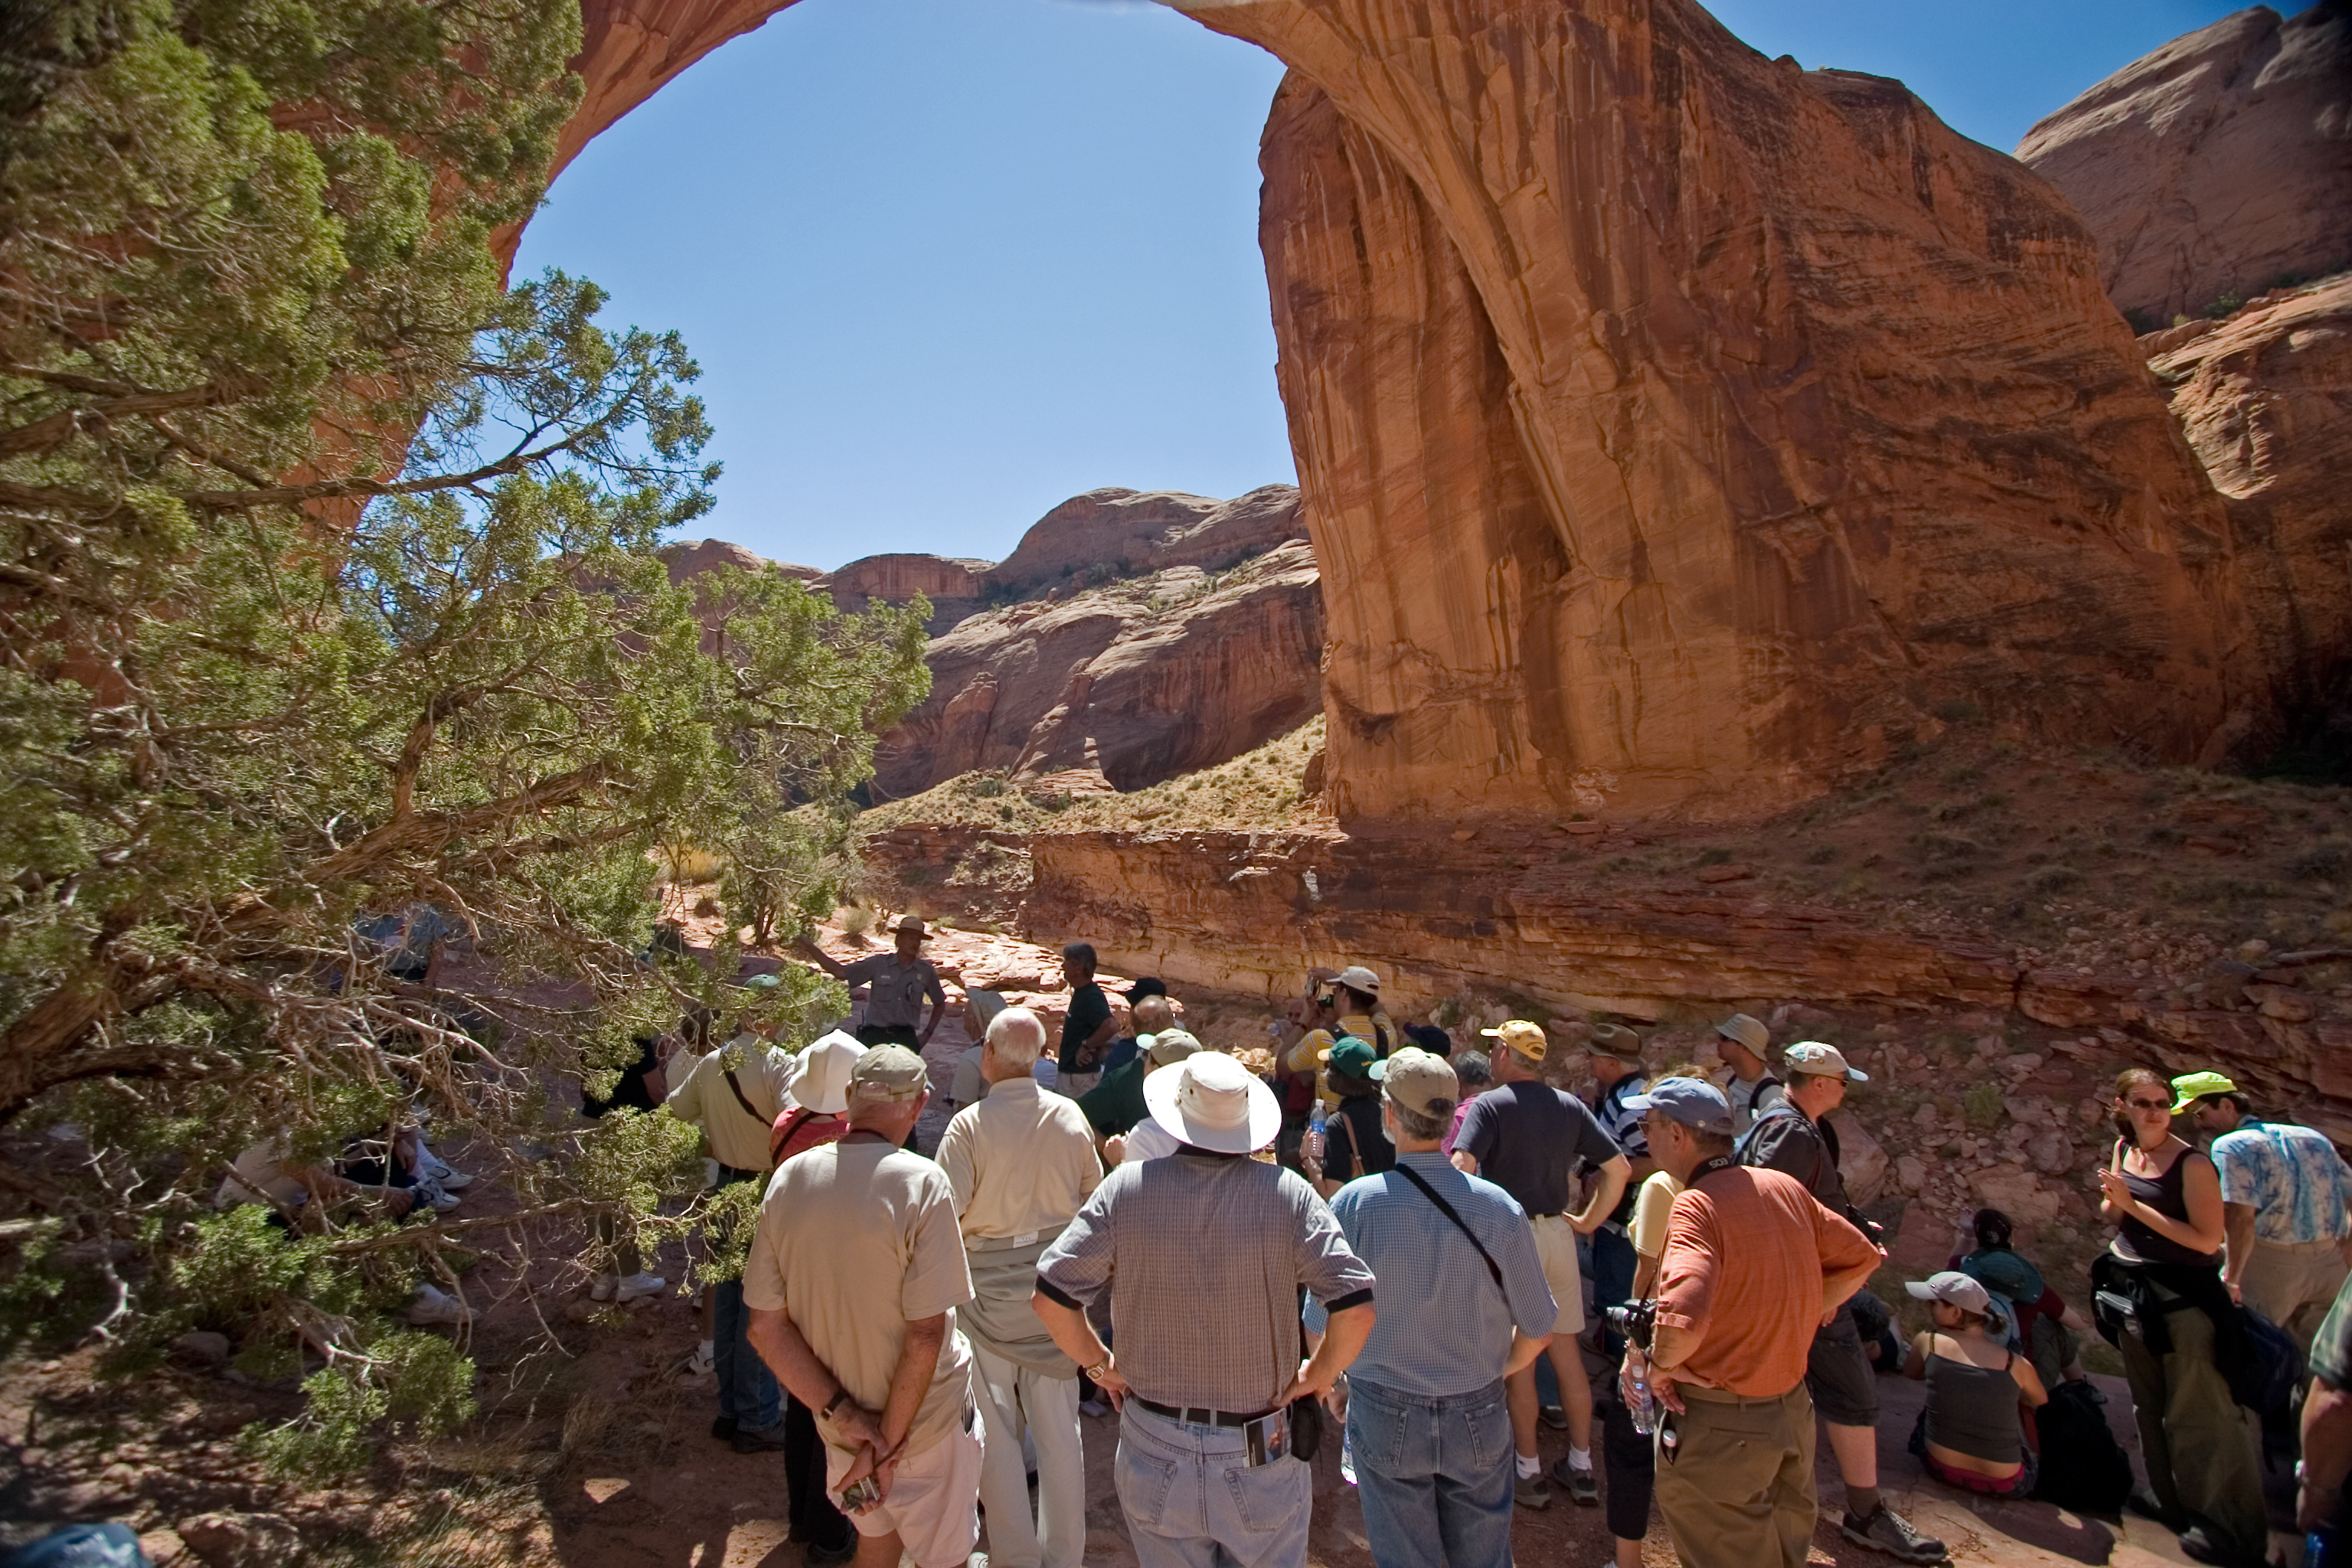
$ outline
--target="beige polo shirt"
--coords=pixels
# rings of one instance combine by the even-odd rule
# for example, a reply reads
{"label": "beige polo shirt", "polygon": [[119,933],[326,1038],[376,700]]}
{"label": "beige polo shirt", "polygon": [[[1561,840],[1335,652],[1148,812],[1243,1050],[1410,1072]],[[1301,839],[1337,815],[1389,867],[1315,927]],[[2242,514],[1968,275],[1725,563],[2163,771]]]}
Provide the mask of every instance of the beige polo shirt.
{"label": "beige polo shirt", "polygon": [[[744,1300],[754,1310],[785,1310],[815,1355],[860,1405],[877,1411],[885,1407],[908,1324],[971,1302],[973,1295],[952,1194],[937,1164],[902,1150],[863,1139],[811,1149],[786,1160],[769,1183],[742,1280]],[[951,1317],[935,1371],[910,1427],[905,1452],[910,1458],[962,1426],[970,1394],[970,1349]],[[831,1424],[819,1416],[820,1429],[835,1438]]]}
{"label": "beige polo shirt", "polygon": [[1099,1184],[1103,1173],[1088,1123],[1073,1099],[1043,1090],[1034,1079],[1024,1077],[990,1085],[984,1098],[955,1113],[940,1140],[936,1158],[950,1186],[965,1238],[1010,1240],[1050,1235],[1066,1225]]}
{"label": "beige polo shirt", "polygon": [[[748,1032],[696,1060],[665,1101],[670,1114],[703,1128],[715,1158],[729,1166],[750,1171],[768,1171],[772,1122],[788,1103],[785,1091],[793,1058],[787,1053]],[[756,1114],[748,1113],[729,1087],[725,1077],[726,1060],[731,1057],[738,1060],[733,1076]]]}

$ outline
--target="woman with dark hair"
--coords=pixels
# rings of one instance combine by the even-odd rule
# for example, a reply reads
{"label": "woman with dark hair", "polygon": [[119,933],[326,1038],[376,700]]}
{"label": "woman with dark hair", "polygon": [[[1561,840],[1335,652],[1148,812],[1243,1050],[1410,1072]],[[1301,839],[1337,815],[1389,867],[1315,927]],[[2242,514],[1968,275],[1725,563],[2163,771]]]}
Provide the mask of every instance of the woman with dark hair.
{"label": "woman with dark hair", "polygon": [[1492,1087],[1492,1070],[1488,1057],[1483,1052],[1470,1051],[1452,1059],[1460,1087],[1461,1096],[1454,1113],[1451,1128],[1443,1142],[1443,1149],[1450,1156],[1471,1102]]}
{"label": "woman with dark hair", "polygon": [[1301,1173],[1326,1200],[1355,1177],[1386,1172],[1395,1165],[1395,1149],[1381,1123],[1381,1075],[1386,1067],[1365,1040],[1343,1037],[1327,1054],[1328,1082],[1339,1098],[1337,1114],[1328,1118],[1322,1158],[1302,1157]]}
{"label": "woman with dark hair", "polygon": [[2030,1360],[2045,1386],[2084,1376],[2075,1331],[2084,1326],[2044,1279],[2038,1268],[2013,1248],[2011,1218],[1998,1209],[1980,1208],[1956,1238],[1957,1250],[1948,1262],[1948,1269],[1964,1273],[1984,1284],[2007,1322],[1994,1326],[1995,1338],[2005,1340]]}
{"label": "woman with dark hair", "polygon": [[2118,1075],[2114,1109],[2119,1136],[2107,1165],[2097,1173],[2101,1215],[2116,1226],[2116,1239],[2094,1266],[2093,1285],[2104,1294],[2131,1302],[2133,1324],[2108,1331],[2125,1363],[2152,1495],[2135,1494],[2131,1506],[2177,1531],[2182,1552],[2200,1563],[2259,1564],[2266,1561],[2267,1522],[2254,1445],[2221,1366],[2244,1351],[2242,1321],[2220,1278],[2223,1215],[2218,1174],[2210,1160],[2171,1131],[2171,1087],[2160,1074],[2136,1067]]}

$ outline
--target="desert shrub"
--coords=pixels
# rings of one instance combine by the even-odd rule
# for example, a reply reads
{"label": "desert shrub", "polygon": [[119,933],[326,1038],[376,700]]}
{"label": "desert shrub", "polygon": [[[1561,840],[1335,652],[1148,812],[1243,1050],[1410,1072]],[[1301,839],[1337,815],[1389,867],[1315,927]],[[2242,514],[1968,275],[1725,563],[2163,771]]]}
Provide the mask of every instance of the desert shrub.
{"label": "desert shrub", "polygon": [[1727,848],[1716,847],[1707,848],[1701,852],[1695,863],[1700,868],[1728,863],[1733,858],[1733,852]]}
{"label": "desert shrub", "polygon": [[1969,1125],[1980,1131],[1989,1131],[1997,1126],[2004,1112],[2004,1100],[1999,1085],[1990,1081],[1980,1081],[1968,1089],[1962,1099],[1963,1114]]}
{"label": "desert shrub", "polygon": [[2316,846],[2297,856],[2291,864],[2291,874],[2302,879],[2330,879],[2340,878],[2348,869],[2352,869],[2352,846],[2332,841]]}
{"label": "desert shrub", "polygon": [[2031,897],[2043,899],[2078,889],[2084,885],[2084,879],[2080,872],[2068,866],[2053,864],[2036,870],[2026,879],[2023,888]]}
{"label": "desert shrub", "polygon": [[1834,844],[1824,843],[1814,846],[1806,852],[1803,858],[1807,865],[1822,866],[1832,863],[1839,858],[1840,850]]}

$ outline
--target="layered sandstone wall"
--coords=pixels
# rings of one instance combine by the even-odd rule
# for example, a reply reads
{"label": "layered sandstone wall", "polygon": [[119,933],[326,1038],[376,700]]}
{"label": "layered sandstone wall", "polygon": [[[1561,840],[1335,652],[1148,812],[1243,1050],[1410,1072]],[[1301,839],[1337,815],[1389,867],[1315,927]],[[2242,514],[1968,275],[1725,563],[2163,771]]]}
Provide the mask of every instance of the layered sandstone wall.
{"label": "layered sandstone wall", "polygon": [[1423,8],[1405,49],[1390,5],[1338,0],[1192,8],[1207,25],[1260,42],[1295,65],[1266,132],[1262,226],[1295,447],[1334,616],[1326,700],[1342,810],[1364,817],[1584,810],[1745,812],[1812,792],[1961,708],[2029,735],[2088,737],[2185,761],[2204,749],[2234,703],[2261,703],[2221,512],[2100,288],[2092,240],[2055,193],[2013,163],[1954,134],[1895,82],[1763,60],[1690,4],[1468,0]]}
{"label": "layered sandstone wall", "polygon": [[2253,6],[2178,38],[2101,81],[2032,128],[2016,155],[2063,192],[2100,241],[2103,282],[2116,303],[2155,325],[2205,310],[2221,296],[2259,294],[2282,274],[2318,275],[2352,265],[2352,0],[2325,0],[2284,21],[2270,6]]}

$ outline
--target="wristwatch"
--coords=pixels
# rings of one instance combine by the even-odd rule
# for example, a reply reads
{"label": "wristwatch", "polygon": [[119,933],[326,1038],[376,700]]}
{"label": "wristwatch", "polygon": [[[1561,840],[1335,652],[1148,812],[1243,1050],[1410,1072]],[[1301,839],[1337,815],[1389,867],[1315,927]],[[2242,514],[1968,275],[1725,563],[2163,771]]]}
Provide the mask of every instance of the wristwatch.
{"label": "wristwatch", "polygon": [[1099,1363],[1083,1369],[1084,1373],[1088,1379],[1098,1383],[1112,1366],[1112,1356],[1107,1353]]}
{"label": "wristwatch", "polygon": [[835,1394],[822,1408],[820,1414],[827,1417],[832,1416],[835,1410],[851,1398],[850,1392],[845,1385],[837,1386]]}

